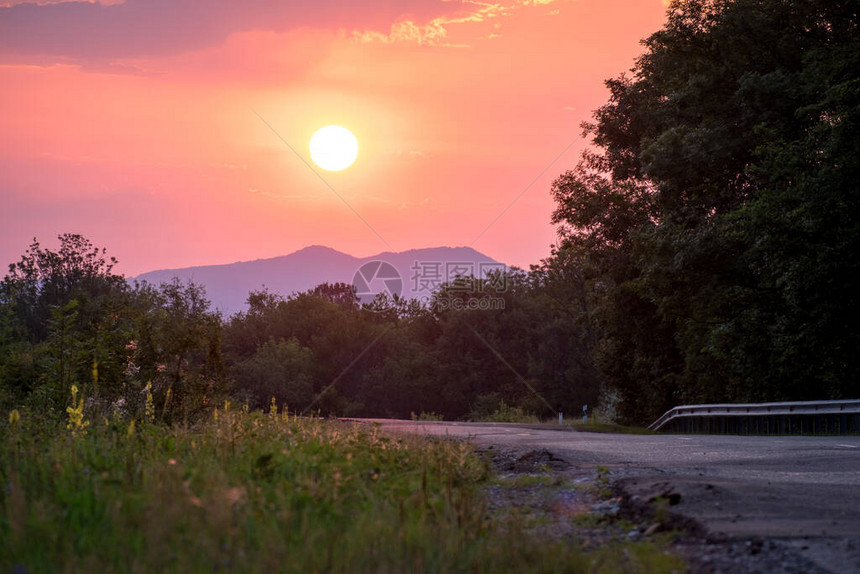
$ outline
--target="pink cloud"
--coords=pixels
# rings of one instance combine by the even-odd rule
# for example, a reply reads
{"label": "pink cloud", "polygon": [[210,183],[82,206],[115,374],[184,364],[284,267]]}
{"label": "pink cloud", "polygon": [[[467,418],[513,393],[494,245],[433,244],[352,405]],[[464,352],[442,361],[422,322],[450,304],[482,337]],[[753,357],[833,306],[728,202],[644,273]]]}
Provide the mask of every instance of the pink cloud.
{"label": "pink cloud", "polygon": [[316,0],[312,2],[273,2],[266,0],[128,0],[119,4],[68,2],[52,4],[19,4],[0,8],[0,47],[7,56],[27,57],[40,56],[47,60],[80,62],[91,60],[165,56],[203,48],[221,43],[232,33],[250,30],[271,30],[282,31],[303,27],[348,28],[386,28],[398,18],[431,19],[450,9],[450,4],[437,0],[375,0],[372,4],[347,0]]}

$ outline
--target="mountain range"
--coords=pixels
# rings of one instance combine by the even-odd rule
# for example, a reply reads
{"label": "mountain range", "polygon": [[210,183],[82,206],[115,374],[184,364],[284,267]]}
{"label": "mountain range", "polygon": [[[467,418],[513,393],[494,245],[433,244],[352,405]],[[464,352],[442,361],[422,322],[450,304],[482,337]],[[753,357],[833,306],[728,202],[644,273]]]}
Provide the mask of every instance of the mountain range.
{"label": "mountain range", "polygon": [[270,292],[287,296],[309,290],[322,283],[347,283],[356,285],[359,296],[370,288],[370,295],[385,290],[410,298],[425,298],[444,281],[452,279],[457,275],[484,277],[489,270],[503,268],[503,264],[469,247],[442,247],[411,250],[400,252],[385,252],[369,257],[358,258],[324,246],[314,245],[285,256],[226,264],[150,271],[132,279],[155,285],[170,281],[175,277],[183,281],[192,281],[205,287],[207,296],[215,308],[226,316],[247,309],[247,298],[250,291],[266,288]]}

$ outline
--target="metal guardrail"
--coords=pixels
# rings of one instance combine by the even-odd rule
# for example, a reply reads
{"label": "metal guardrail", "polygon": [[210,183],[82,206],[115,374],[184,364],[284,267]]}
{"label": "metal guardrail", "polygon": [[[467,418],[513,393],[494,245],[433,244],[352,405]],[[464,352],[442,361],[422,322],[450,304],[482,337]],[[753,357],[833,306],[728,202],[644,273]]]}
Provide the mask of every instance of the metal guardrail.
{"label": "metal guardrail", "polygon": [[770,403],[685,405],[672,408],[649,426],[650,430],[665,432],[718,434],[860,434],[860,399],[837,401],[776,402]]}

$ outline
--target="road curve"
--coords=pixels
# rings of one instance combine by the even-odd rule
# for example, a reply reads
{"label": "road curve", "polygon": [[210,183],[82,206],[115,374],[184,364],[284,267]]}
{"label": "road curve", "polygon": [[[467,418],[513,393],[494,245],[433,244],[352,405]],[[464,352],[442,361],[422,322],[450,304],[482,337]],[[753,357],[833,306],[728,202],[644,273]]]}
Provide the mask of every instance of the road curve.
{"label": "road curve", "polygon": [[644,500],[664,492],[680,494],[680,502],[671,510],[698,523],[710,538],[717,540],[761,538],[776,538],[788,541],[821,566],[834,572],[860,572],[860,437],[677,435],[627,435],[607,433],[578,432],[566,426],[493,423],[430,422],[375,419],[362,419],[380,424],[386,431],[466,438],[478,445],[519,450],[546,449],[576,466],[587,468],[596,465],[608,465],[616,482],[631,496]]}

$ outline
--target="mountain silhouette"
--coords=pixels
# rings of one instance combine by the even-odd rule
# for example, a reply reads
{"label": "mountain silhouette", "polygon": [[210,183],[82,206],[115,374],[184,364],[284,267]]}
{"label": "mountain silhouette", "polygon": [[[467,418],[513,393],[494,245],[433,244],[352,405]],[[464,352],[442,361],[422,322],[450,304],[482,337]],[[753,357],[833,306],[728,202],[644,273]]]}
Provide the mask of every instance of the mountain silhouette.
{"label": "mountain silhouette", "polygon": [[[370,257],[358,258],[325,246],[313,245],[285,256],[226,264],[150,271],[132,279],[155,285],[170,281],[175,277],[185,282],[192,281],[205,287],[207,296],[215,308],[227,316],[247,309],[248,292],[265,288],[270,292],[287,296],[309,290],[322,283],[352,283],[359,269],[358,284],[379,288],[373,277],[384,278],[385,285],[400,287],[402,295],[408,298],[426,298],[443,281],[452,279],[456,276],[486,276],[487,270],[503,268],[503,264],[469,247],[443,247],[418,249],[401,252],[384,252]],[[398,272],[401,281],[391,281],[390,267],[377,264],[364,266],[378,261],[388,263]]]}

